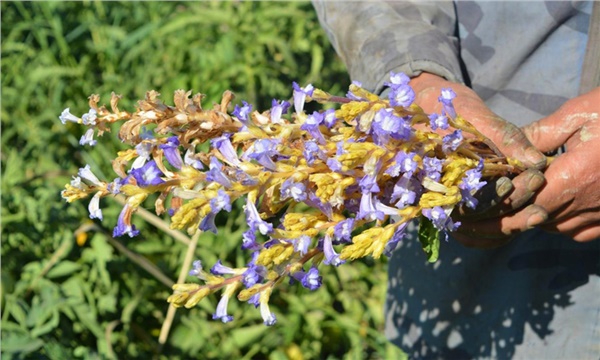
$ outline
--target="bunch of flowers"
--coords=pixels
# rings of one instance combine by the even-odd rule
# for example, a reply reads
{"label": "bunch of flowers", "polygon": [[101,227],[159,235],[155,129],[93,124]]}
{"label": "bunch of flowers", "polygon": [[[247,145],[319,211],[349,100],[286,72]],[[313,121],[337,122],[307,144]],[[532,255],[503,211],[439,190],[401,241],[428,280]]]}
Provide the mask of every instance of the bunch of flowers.
{"label": "bunch of flowers", "polygon": [[[243,268],[231,268],[219,261],[207,272],[198,260],[189,274],[200,279],[202,283],[176,284],[168,301],[175,306],[192,307],[209,294],[221,291],[221,298],[213,318],[228,322],[227,306],[232,295],[259,308],[266,325],[275,324],[276,318],[267,305],[273,289],[287,278],[311,290],[319,289],[322,279],[318,269],[321,264],[337,266],[361,257],[389,255],[403,238],[409,221],[420,219],[419,238],[430,261],[436,261],[441,236],[456,229],[461,224],[451,219],[452,210],[462,206],[474,208],[478,202],[474,195],[489,179],[521,170],[506,158],[470,124],[457,114],[452,104],[455,93],[450,89],[442,90],[439,100],[443,106],[441,114],[427,114],[413,102],[415,94],[405,73],[391,73],[389,97],[382,98],[353,83],[345,97],[331,95],[310,85],[303,87],[293,83],[293,114],[290,102],[273,100],[271,109],[263,112],[255,111],[246,101],[230,109],[233,96],[228,90],[212,109],[202,108],[202,95],[180,90],[174,93],[174,106],[164,105],[154,91],[149,91],[133,113],[118,109],[119,96],[112,94],[110,109],[98,106],[99,95],[89,97],[90,111],[81,117],[73,116],[67,108],[59,118],[64,123],[70,121],[90,127],[80,141],[81,145],[95,145],[94,134],[101,135],[115,122],[122,122],[118,136],[130,149],[119,152],[112,164],[118,177],[112,181],[102,181],[95,176],[89,166],[83,167],[61,193],[68,202],[92,196],[89,206],[90,218],[102,219],[100,198],[122,193],[127,199],[113,232],[114,237],[139,235],[131,216],[148,196],[156,194],[155,210],[158,215],[168,211],[173,229],[218,232],[214,219],[220,211],[229,212],[235,199],[245,198],[244,209],[248,227],[240,240],[240,246],[248,252],[248,262]],[[308,113],[303,109],[309,100],[335,106],[332,108]],[[200,144],[210,143],[208,151],[199,151]]]}

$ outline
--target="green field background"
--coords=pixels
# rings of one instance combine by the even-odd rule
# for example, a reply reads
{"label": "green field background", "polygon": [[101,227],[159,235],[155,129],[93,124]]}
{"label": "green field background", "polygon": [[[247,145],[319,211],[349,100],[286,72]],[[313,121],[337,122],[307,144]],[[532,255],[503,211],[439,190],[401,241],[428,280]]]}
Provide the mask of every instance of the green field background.
{"label": "green field background", "polygon": [[[95,93],[101,95],[101,103],[108,104],[112,91],[122,95],[121,107],[131,111],[148,90],[158,90],[164,102],[171,105],[174,90],[183,89],[206,94],[205,103],[219,102],[223,90],[231,89],[236,95],[235,104],[245,100],[264,111],[274,99],[290,99],[292,81],[313,85],[334,94],[344,94],[350,82],[342,62],[336,56],[318,22],[310,2],[98,2],[2,2],[1,106],[2,276],[2,359],[398,359],[402,354],[383,337],[383,307],[387,277],[385,259],[357,261],[337,268],[323,267],[324,285],[314,293],[295,285],[282,284],[270,302],[279,322],[271,328],[263,325],[258,310],[247,304],[231,300],[229,310],[236,320],[226,324],[210,320],[218,299],[217,295],[204,299],[196,309],[178,309],[164,346],[157,341],[168,310],[169,283],[177,280],[188,247],[137,215],[133,219],[142,234],[134,239],[109,237],[122,205],[112,199],[101,200],[105,220],[88,220],[87,200],[67,205],[59,193],[79,168],[89,164],[100,178],[113,180],[111,160],[124,147],[113,134],[105,134],[94,149],[77,145],[84,129],[74,124],[62,125],[57,116],[68,106],[75,115],[88,112],[87,97]],[[217,219],[223,229],[218,235],[202,234],[194,257],[211,267],[220,258],[227,264],[241,266],[247,260],[239,247],[244,217],[238,206],[229,217]]]}

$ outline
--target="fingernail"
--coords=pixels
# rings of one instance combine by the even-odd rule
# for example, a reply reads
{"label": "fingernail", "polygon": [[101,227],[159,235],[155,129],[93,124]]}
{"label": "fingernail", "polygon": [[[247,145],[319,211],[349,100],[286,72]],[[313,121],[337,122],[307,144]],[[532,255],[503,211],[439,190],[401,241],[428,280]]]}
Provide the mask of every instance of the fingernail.
{"label": "fingernail", "polygon": [[496,183],[496,193],[498,196],[502,198],[506,196],[509,192],[513,190],[514,187],[511,180],[505,177],[501,177]]}
{"label": "fingernail", "polygon": [[534,192],[540,188],[545,182],[545,177],[541,174],[533,174],[530,178],[527,184],[527,189],[532,192]]}
{"label": "fingernail", "polygon": [[537,149],[533,148],[529,148],[525,153],[524,155],[525,159],[531,163],[534,167],[538,169],[542,169],[545,168],[546,164],[546,157],[540,152]]}
{"label": "fingernail", "polygon": [[547,220],[547,216],[546,214],[537,212],[529,216],[529,217],[526,223],[528,229],[530,229],[545,222]]}

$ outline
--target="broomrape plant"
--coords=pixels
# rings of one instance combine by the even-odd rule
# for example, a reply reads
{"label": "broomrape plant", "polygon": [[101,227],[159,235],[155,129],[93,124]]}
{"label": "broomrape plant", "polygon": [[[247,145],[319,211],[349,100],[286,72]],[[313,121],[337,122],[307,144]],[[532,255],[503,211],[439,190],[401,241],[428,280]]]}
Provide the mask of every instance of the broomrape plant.
{"label": "broomrape plant", "polygon": [[[391,73],[388,98],[382,98],[353,83],[345,97],[334,96],[312,86],[293,84],[293,113],[289,114],[292,103],[274,99],[269,110],[260,113],[244,100],[230,112],[233,95],[229,90],[211,110],[202,108],[203,95],[179,90],[174,93],[174,106],[164,105],[156,91],[149,91],[133,113],[118,109],[119,96],[112,94],[110,109],[99,105],[99,95],[89,96],[89,112],[78,118],[65,109],[59,118],[63,123],[75,122],[89,127],[79,142],[83,146],[95,146],[94,135],[102,136],[113,122],[121,122],[118,138],[132,148],[119,152],[112,162],[117,178],[112,181],[99,180],[88,166],[83,167],[62,192],[62,197],[70,202],[92,196],[89,206],[90,218],[102,219],[101,197],[123,194],[127,199],[113,232],[114,237],[139,235],[131,216],[149,196],[156,195],[155,213],[169,213],[172,229],[218,232],[214,219],[220,211],[229,212],[235,199],[244,198],[247,227],[239,244],[249,254],[245,268],[231,268],[218,261],[206,272],[198,259],[189,274],[203,283],[176,284],[167,301],[177,307],[191,308],[210,293],[222,292],[213,318],[227,323],[233,319],[227,312],[228,301],[234,296],[259,308],[265,325],[275,325],[276,318],[269,308],[269,299],[274,288],[287,279],[311,290],[317,290],[323,281],[318,269],[321,264],[337,266],[362,257],[389,255],[403,238],[409,221],[416,219],[420,222],[419,237],[429,261],[436,261],[439,250],[439,239],[461,226],[450,215],[459,206],[475,208],[477,200],[473,195],[489,180],[503,175],[522,171],[520,164],[503,156],[494,145],[456,112],[452,104],[455,94],[450,88],[442,90],[439,100],[443,106],[442,114],[427,114],[414,103],[415,94],[405,73]],[[304,112],[304,104],[310,101],[337,105],[337,109]],[[209,151],[197,150],[206,142],[210,142]]]}

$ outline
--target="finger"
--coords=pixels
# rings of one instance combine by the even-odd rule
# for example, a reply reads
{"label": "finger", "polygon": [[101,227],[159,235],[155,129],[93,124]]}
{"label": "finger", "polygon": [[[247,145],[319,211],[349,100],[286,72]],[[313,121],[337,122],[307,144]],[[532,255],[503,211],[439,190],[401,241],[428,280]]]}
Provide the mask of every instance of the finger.
{"label": "finger", "polygon": [[571,101],[564,105],[557,111],[550,115],[524,127],[522,130],[530,141],[539,149],[543,152],[549,152],[555,150],[567,142],[567,141],[585,123],[598,118],[598,113],[590,110],[588,103],[580,100],[576,103]]}
{"label": "finger", "polygon": [[546,183],[542,189],[534,196],[534,202],[545,209],[550,214],[552,214],[552,221],[562,221],[574,215],[574,209],[578,206],[575,201],[583,202],[591,204],[594,203],[594,199],[576,199],[579,194],[584,193],[584,190],[598,185],[594,183],[593,177],[586,175],[588,163],[582,159],[580,155],[573,155],[570,151],[555,158],[544,174],[546,179]]}
{"label": "finger", "polygon": [[[543,153],[532,144],[524,133],[517,126],[494,115],[495,120],[493,121],[494,125],[487,130],[482,127],[484,135],[494,142],[503,153],[506,156],[517,159],[523,163],[528,168],[532,167],[538,169],[542,169],[546,167],[547,160]],[[479,125],[475,124],[476,128]]]}
{"label": "finger", "polygon": [[600,217],[596,214],[600,214],[600,206],[592,209],[588,209],[584,212],[577,214],[573,214],[573,216],[564,220],[556,221],[550,220],[540,226],[542,228],[547,231],[561,233],[569,235],[573,235],[577,233],[582,229],[586,228],[589,226],[598,226],[600,223]]}
{"label": "finger", "polygon": [[523,209],[512,214],[497,218],[487,220],[471,222],[464,222],[457,230],[458,233],[475,239],[480,238],[500,238],[514,235],[532,228],[545,222],[548,218],[548,214],[545,209],[538,205],[532,204]]}
{"label": "finger", "polygon": [[[525,205],[545,183],[544,175],[539,170],[533,169],[528,169],[511,180],[507,178],[500,178],[498,182],[487,184],[475,196],[480,200],[475,210],[469,209],[461,209],[460,218],[470,221],[494,218],[506,214],[511,213]],[[495,185],[495,196],[488,194]]]}
{"label": "finger", "polygon": [[580,242],[584,242],[591,241],[595,240],[600,241],[600,225],[592,225],[590,226],[585,228],[571,235],[574,240]]}

